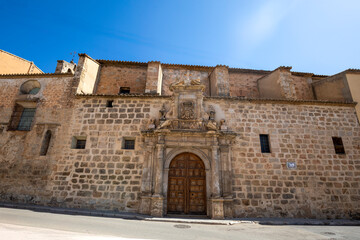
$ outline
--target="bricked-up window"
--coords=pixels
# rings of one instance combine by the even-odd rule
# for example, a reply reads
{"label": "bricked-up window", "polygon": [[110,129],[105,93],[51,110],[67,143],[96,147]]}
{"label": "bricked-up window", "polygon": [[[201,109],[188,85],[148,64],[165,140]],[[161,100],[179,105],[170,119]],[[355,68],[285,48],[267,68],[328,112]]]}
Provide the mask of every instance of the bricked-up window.
{"label": "bricked-up window", "polygon": [[335,153],[338,154],[345,154],[345,151],[344,146],[342,140],[342,138],[340,137],[332,137],[333,142],[335,150]]}
{"label": "bricked-up window", "polygon": [[106,107],[112,108],[113,106],[113,100],[107,100]]}
{"label": "bricked-up window", "polygon": [[260,138],[261,150],[262,153],[269,153],[271,152],[270,149],[269,136],[266,134],[260,134]]}
{"label": "bricked-up window", "polygon": [[75,136],[74,138],[73,136],[72,144],[72,148],[75,149],[85,149],[86,143],[86,136]]}
{"label": "bricked-up window", "polygon": [[41,148],[40,153],[41,156],[45,156],[47,154],[49,147],[51,139],[52,134],[50,130],[48,130],[45,134],[42,144]]}
{"label": "bricked-up window", "polygon": [[119,95],[120,94],[130,94],[130,87],[120,87]]}
{"label": "bricked-up window", "polygon": [[135,140],[133,139],[124,139],[123,149],[135,149]]}

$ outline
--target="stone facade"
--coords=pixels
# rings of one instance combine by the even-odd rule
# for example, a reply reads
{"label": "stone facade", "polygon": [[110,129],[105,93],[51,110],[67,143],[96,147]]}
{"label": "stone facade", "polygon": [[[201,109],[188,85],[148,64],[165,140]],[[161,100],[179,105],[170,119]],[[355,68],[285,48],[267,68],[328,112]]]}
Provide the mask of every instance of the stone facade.
{"label": "stone facade", "polygon": [[[0,75],[0,201],[75,208],[98,209],[116,211],[138,212],[155,216],[163,216],[169,213],[168,203],[169,195],[177,191],[179,202],[189,205],[196,200],[209,217],[217,219],[239,217],[294,217],[317,218],[360,218],[360,127],[356,113],[355,90],[339,93],[334,100],[327,91],[331,91],[334,80],[342,76],[340,83],[347,86],[353,86],[360,81],[360,71],[352,70],[334,77],[292,72],[290,67],[281,67],[272,71],[235,69],[220,65],[215,67],[163,64],[156,62],[143,63],[100,60],[94,60],[85,54],[81,54],[77,65],[60,60],[55,74]],[[171,169],[172,160],[185,153],[194,155],[202,161],[206,175],[203,182],[191,176],[185,179],[189,185],[170,185],[170,171],[181,172],[185,169]],[[28,130],[19,130],[16,125],[23,113],[18,109],[37,109]],[[346,154],[336,154],[332,137],[341,138]],[[262,152],[259,134],[269,136],[270,152]],[[130,88],[130,94],[119,94],[120,87]],[[176,190],[173,186],[182,188],[191,199],[182,197],[182,190]],[[190,197],[197,194],[204,197],[205,202]],[[198,170],[186,168],[191,174]],[[39,88],[38,93],[30,90]]]}

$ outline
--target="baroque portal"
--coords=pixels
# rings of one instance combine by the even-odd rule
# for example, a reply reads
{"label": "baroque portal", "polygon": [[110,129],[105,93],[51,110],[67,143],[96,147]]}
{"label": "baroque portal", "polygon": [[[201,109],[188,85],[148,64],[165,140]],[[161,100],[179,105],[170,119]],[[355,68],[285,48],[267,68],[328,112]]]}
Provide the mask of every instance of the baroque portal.
{"label": "baroque portal", "polygon": [[222,125],[218,124],[215,119],[215,111],[210,105],[206,113],[203,98],[203,93],[205,86],[196,81],[183,81],[170,86],[173,93],[173,99],[168,110],[165,106],[161,109],[159,119],[152,119],[147,130],[142,132],[147,152],[144,163],[141,190],[141,199],[140,212],[144,214],[150,214],[154,216],[163,216],[170,213],[193,214],[205,214],[214,219],[221,219],[232,216],[231,161],[230,150],[235,134],[225,127],[225,121],[221,121]]}

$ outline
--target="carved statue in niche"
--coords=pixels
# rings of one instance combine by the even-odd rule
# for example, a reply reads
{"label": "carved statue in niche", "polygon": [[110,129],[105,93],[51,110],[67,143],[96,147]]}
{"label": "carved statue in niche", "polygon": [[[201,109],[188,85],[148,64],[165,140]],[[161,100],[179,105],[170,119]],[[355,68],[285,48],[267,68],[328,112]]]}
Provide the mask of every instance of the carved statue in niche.
{"label": "carved statue in niche", "polygon": [[215,120],[215,113],[216,113],[213,106],[209,106],[210,111],[209,112],[209,118],[207,123],[206,124],[206,128],[207,126],[208,130],[217,130],[218,128],[217,124]]}
{"label": "carved statue in niche", "polygon": [[160,117],[160,121],[165,121],[166,119],[166,115],[167,111],[164,104],[163,105],[162,107],[159,111],[161,115]]}
{"label": "carved statue in niche", "polygon": [[183,119],[188,120],[193,119],[195,118],[194,107],[194,103],[190,101],[186,101],[181,104],[180,118]]}

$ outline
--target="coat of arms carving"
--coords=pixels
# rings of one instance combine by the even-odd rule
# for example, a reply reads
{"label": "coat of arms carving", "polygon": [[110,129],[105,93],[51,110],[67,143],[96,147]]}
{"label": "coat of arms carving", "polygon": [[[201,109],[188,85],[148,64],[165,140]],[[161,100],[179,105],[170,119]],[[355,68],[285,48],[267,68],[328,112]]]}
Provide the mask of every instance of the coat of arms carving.
{"label": "coat of arms carving", "polygon": [[186,101],[188,102],[183,102],[181,106],[180,118],[183,119],[188,120],[193,119],[195,118],[194,107],[194,103],[190,101]]}

